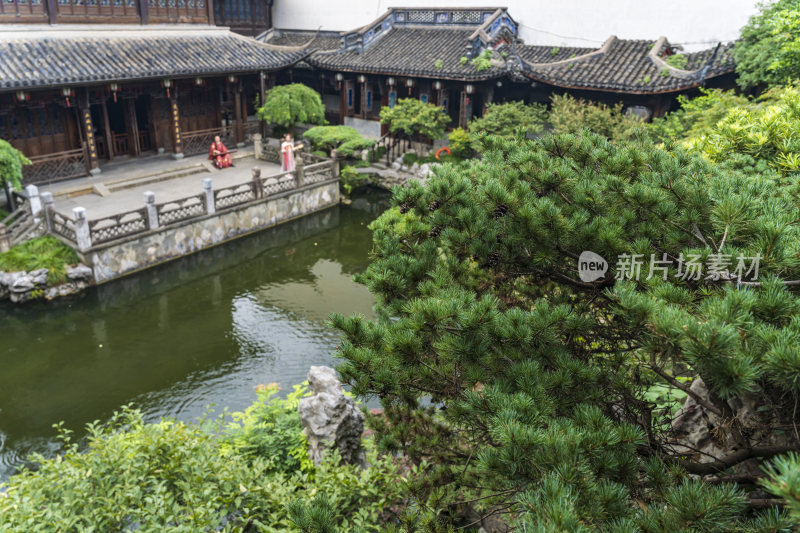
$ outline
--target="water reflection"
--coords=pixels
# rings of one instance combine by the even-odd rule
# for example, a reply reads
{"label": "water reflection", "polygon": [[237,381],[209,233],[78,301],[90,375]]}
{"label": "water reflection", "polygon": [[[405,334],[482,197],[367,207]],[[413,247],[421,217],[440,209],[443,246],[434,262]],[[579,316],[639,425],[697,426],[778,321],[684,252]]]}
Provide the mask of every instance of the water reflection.
{"label": "water reflection", "polygon": [[370,192],[349,207],[338,207],[98,288],[75,300],[27,306],[0,305],[0,480],[31,450],[48,452],[52,447],[52,424],[63,419],[68,427],[79,431],[87,421],[107,418],[115,408],[132,401],[150,417],[169,416],[190,419],[201,414],[209,403],[240,410],[254,399],[253,387],[259,383],[280,382],[288,386],[303,380],[310,364],[330,364],[339,337],[324,324],[331,312],[372,314],[373,299],[365,288],[351,281],[351,275],[366,268],[372,238],[365,226],[387,206],[387,196]]}

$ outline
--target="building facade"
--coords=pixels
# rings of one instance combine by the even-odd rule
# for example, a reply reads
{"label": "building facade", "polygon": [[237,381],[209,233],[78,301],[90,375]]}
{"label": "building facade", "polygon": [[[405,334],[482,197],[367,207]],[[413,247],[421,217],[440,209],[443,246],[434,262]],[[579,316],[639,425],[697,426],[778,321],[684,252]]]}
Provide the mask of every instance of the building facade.
{"label": "building facade", "polygon": [[355,126],[364,134],[376,138],[384,134],[377,121],[381,106],[392,106],[400,98],[413,97],[442,106],[451,117],[451,125],[463,127],[474,117],[482,115],[487,105],[497,101],[547,102],[554,93],[568,92],[576,96],[615,104],[619,102],[645,118],[662,115],[674,104],[676,95],[694,90],[701,86],[731,86],[733,82],[732,44],[719,44],[696,52],[684,53],[663,37],[653,40],[626,40],[611,36],[599,47],[564,47],[526,44],[520,37],[520,26],[506,8],[392,8],[368,24],[354,30],[339,33],[273,29],[257,38],[267,43],[285,45],[308,42],[309,56],[278,74],[278,82],[301,81],[317,89],[324,97],[330,122]]}

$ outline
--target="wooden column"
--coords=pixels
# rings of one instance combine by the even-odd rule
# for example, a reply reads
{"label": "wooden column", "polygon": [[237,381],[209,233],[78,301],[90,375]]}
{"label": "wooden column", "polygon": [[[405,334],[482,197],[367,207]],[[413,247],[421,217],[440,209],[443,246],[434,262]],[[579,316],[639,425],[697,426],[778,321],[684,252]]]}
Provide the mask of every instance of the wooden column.
{"label": "wooden column", "polygon": [[126,127],[129,144],[129,149],[132,155],[137,156],[141,153],[139,143],[139,134],[138,123],[135,108],[135,98],[124,98],[124,109],[126,121]]}
{"label": "wooden column", "polygon": [[234,88],[234,119],[235,123],[234,130],[234,140],[237,145],[244,142],[244,126],[242,114],[242,97],[241,99],[242,86],[240,80]]}
{"label": "wooden column", "polygon": [[48,15],[48,20],[51,25],[57,23],[57,4],[56,0],[46,0],[45,2]]}
{"label": "wooden column", "polygon": [[104,100],[102,106],[103,117],[105,134],[107,151],[107,156],[109,160],[113,160],[115,155],[114,152],[113,132],[111,131],[109,118],[108,113],[107,104],[107,100]]}
{"label": "wooden column", "polygon": [[[214,0],[207,0],[206,4],[207,8],[208,23],[211,27],[215,25]],[[224,8],[220,11],[224,12]]]}
{"label": "wooden column", "polygon": [[80,91],[78,101],[79,110],[78,114],[80,122],[80,128],[83,134],[84,143],[84,152],[87,160],[87,164],[89,173],[94,174],[100,173],[99,164],[94,135],[94,130],[89,103],[88,89],[84,89]]}
{"label": "wooden column", "polygon": [[466,128],[468,123],[471,116],[471,95],[467,94],[466,90],[462,90],[460,94],[459,121],[459,127]]}
{"label": "wooden column", "polygon": [[177,87],[175,87],[170,97],[170,109],[172,120],[172,125],[171,129],[172,133],[173,158],[178,159],[183,158],[183,148],[181,136],[180,118],[177,95]]}
{"label": "wooden column", "polygon": [[[149,20],[148,4],[148,0],[138,0],[139,13],[142,25],[147,25]],[[213,25],[213,21],[209,23]]]}

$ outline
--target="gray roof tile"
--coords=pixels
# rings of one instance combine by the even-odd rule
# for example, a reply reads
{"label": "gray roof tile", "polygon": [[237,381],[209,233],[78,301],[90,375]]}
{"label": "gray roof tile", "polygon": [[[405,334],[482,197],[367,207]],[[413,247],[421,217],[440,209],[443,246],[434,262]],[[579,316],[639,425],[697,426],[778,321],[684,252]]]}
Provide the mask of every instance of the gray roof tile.
{"label": "gray roof tile", "polygon": [[120,35],[91,36],[90,30],[85,37],[41,37],[0,39],[0,90],[74,84],[96,83],[146,78],[200,76],[273,70],[293,64],[307,56],[309,52],[305,50],[281,50],[229,32],[218,31],[201,34],[142,35],[131,32]]}

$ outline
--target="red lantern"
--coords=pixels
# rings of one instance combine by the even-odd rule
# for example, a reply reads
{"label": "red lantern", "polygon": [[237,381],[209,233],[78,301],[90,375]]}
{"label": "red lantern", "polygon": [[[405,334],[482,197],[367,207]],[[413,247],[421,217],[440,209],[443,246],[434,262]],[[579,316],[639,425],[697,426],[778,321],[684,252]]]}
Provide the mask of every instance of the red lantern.
{"label": "red lantern", "polygon": [[67,107],[71,107],[70,101],[69,98],[74,95],[74,91],[70,88],[65,88],[61,89],[62,94],[65,98],[66,103]]}

